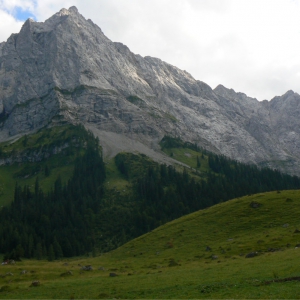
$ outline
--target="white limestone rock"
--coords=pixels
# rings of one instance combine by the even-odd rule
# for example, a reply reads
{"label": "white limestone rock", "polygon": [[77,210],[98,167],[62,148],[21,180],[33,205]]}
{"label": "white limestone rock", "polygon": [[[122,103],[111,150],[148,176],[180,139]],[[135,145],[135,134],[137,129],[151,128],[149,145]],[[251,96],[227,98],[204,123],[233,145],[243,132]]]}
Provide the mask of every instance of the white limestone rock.
{"label": "white limestone rock", "polygon": [[[300,153],[299,110],[300,96],[290,91],[281,97],[276,97],[270,101],[260,102],[241,93],[237,93],[220,85],[213,90],[206,84],[193,78],[190,74],[157,58],[136,56],[124,44],[111,42],[96,24],[84,18],[74,6],[60,11],[44,22],[35,22],[29,18],[24,24],[19,34],[12,34],[7,41],[0,44],[0,140],[4,141],[46,126],[58,125],[64,122],[81,123],[97,132],[101,132],[101,136],[124,136],[125,139],[115,139],[115,149],[122,149],[122,140],[126,140],[128,150],[131,139],[133,145],[142,145],[156,151],[159,149],[158,143],[164,135],[175,135],[211,150],[241,161],[272,167],[294,174],[300,175]],[[110,150],[113,144],[111,139],[109,143]]]}

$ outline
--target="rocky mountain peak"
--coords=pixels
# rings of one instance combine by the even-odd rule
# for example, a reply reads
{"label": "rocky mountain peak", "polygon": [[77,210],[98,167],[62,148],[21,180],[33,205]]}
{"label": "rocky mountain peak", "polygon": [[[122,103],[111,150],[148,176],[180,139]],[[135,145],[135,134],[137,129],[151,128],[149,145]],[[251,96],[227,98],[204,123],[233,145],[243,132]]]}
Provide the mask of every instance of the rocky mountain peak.
{"label": "rocky mountain peak", "polygon": [[[84,18],[75,7],[61,10],[44,22],[26,21],[19,34],[14,34],[4,43],[0,43],[0,140],[4,141],[20,135],[32,132],[46,126],[54,126],[67,122],[84,124],[99,136],[107,155],[112,155],[119,151],[140,151],[150,156],[159,148],[159,142],[164,135],[179,136],[183,140],[193,142],[209,150],[217,152],[241,161],[274,167],[295,174],[300,174],[300,139],[298,101],[299,95],[290,91],[280,99],[272,101],[273,105],[268,105],[246,95],[220,85],[213,90],[205,83],[195,79],[188,73],[157,58],[134,55],[126,45],[111,42],[93,22]],[[285,98],[295,100],[286,102],[290,105],[274,105],[283,102]]]}
{"label": "rocky mountain peak", "polygon": [[282,97],[284,98],[282,99],[286,99],[290,97],[297,97],[300,95],[296,93],[292,90],[288,90]]}
{"label": "rocky mountain peak", "polygon": [[235,90],[226,88],[226,87],[220,84],[214,90],[215,93],[219,95],[228,99],[240,101],[248,101],[253,102],[257,102],[259,101],[255,98],[252,98],[248,96],[244,93],[239,92],[235,92]]}
{"label": "rocky mountain peak", "polygon": [[236,97],[237,94],[236,93],[233,89],[229,89],[224,86],[221,84],[219,84],[214,90],[215,93],[219,95],[227,97],[227,96],[231,96],[229,97],[232,98]]}
{"label": "rocky mountain peak", "polygon": [[77,23],[84,22],[86,21],[84,17],[79,13],[77,7],[73,6],[68,9],[64,8],[63,8],[58,12],[49,18],[44,22],[35,22],[34,26],[35,30],[40,31],[50,31],[56,28],[58,25],[71,18],[73,22]]}
{"label": "rocky mountain peak", "polygon": [[79,13],[77,7],[76,6],[72,6],[69,8],[69,12],[76,14],[78,14]]}
{"label": "rocky mountain peak", "polygon": [[274,105],[276,103],[278,105],[285,105],[286,102],[291,102],[295,101],[300,100],[300,95],[291,90],[290,90],[281,96],[277,96],[273,98],[270,102]]}
{"label": "rocky mountain peak", "polygon": [[63,8],[53,16],[50,19],[54,17],[58,17],[70,15],[80,15],[78,10],[76,6],[71,6],[69,9]]}

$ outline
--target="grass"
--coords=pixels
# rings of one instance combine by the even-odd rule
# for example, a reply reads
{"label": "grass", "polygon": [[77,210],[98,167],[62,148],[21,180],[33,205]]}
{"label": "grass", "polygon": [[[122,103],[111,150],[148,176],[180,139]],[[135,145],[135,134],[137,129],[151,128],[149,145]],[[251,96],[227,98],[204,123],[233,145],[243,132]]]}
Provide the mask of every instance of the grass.
{"label": "grass", "polygon": [[105,183],[107,188],[119,190],[126,188],[129,183],[125,178],[125,176],[121,174],[116,165],[114,161],[114,159],[112,159],[106,162],[106,179]]}
{"label": "grass", "polygon": [[145,104],[145,102],[143,100],[136,96],[130,95],[132,96],[128,96],[126,99],[133,104],[139,106],[143,107]]}
{"label": "grass", "polygon": [[[300,243],[300,233],[296,233],[300,226],[300,191],[282,191],[254,195],[232,200],[175,220],[144,235],[109,253],[95,257],[81,257],[52,262],[29,260],[24,260],[13,265],[0,266],[0,274],[13,273],[13,276],[0,277],[0,299],[59,298],[69,299],[134,298],[180,298],[184,299],[199,298],[249,298],[253,299],[296,298],[300,297],[299,282],[291,280],[282,283],[278,279],[300,276],[300,270],[297,263],[300,249],[295,246]],[[80,265],[93,265],[94,271],[82,271]],[[252,258],[245,258],[246,254],[256,251],[258,255]],[[41,286],[30,287],[33,280],[40,280]],[[60,276],[67,271],[72,271],[72,275]],[[21,276],[20,272],[25,269],[29,272]],[[252,202],[258,203],[259,207],[253,208]],[[110,277],[109,273],[117,273],[117,277]],[[207,251],[207,245],[211,250]]]}
{"label": "grass", "polygon": [[[80,142],[80,138],[84,137],[83,129],[74,126],[66,125],[68,126],[54,127],[40,130],[36,133],[29,136],[24,136],[17,140],[12,142],[5,142],[0,144],[0,158],[5,160],[15,158],[16,162],[0,166],[0,207],[7,205],[13,200],[15,186],[16,182],[22,186],[26,185],[33,186],[37,176],[39,179],[41,188],[46,192],[52,188],[56,179],[60,176],[63,182],[67,181],[72,174],[74,161],[76,156],[82,149]],[[50,175],[45,175],[46,165],[50,171]],[[36,162],[29,162],[33,160]]]}
{"label": "grass", "polygon": [[174,123],[178,122],[177,118],[173,115],[169,113],[165,113],[164,116],[164,117]]}
{"label": "grass", "polygon": [[[163,149],[164,152],[169,156],[170,156],[176,160],[181,162],[189,166],[194,169],[196,169],[202,172],[206,172],[210,170],[208,163],[208,159],[206,155],[203,155],[203,158],[201,153],[188,148],[183,148],[179,147],[181,148],[167,148]],[[200,168],[197,168],[197,156],[199,159],[201,164]]]}
{"label": "grass", "polygon": [[[0,207],[7,205],[13,200],[16,182],[21,186],[27,185],[34,189],[34,184],[37,177],[39,178],[40,186],[43,190],[45,192],[49,191],[53,186],[53,184],[59,175],[64,183],[65,183],[72,174],[73,168],[73,164],[71,160],[66,160],[66,157],[58,155],[47,160],[39,163],[29,163],[20,165],[16,164],[9,166],[0,166]],[[49,176],[45,176],[44,170],[46,165],[48,165],[51,171]],[[25,174],[19,177],[18,174]],[[30,172],[35,169],[34,173]]]}
{"label": "grass", "polygon": [[123,157],[125,163],[128,167],[128,174],[126,175],[122,174],[119,170],[114,159],[106,161],[106,179],[104,185],[105,193],[105,197],[104,201],[111,204],[112,203],[117,202],[117,199],[122,198],[122,203],[125,198],[127,202],[132,196],[133,191],[132,184],[132,179],[136,179],[142,172],[147,170],[147,167],[156,165],[153,161],[143,154],[137,155],[130,153],[121,152],[117,156]]}
{"label": "grass", "polygon": [[[92,257],[81,257],[52,262],[32,260],[24,260],[13,265],[0,265],[0,299],[63,299],[150,298],[250,298],[254,299],[299,298],[298,281],[286,279],[300,276],[300,270],[297,264],[300,248],[299,218],[300,208],[300,191],[280,191],[253,195],[229,201],[175,220],[136,239],[109,253]],[[64,181],[71,176],[74,156],[70,152],[69,155],[55,155],[39,163],[24,163],[0,167],[0,205],[6,205],[12,200],[15,181],[33,186],[36,176],[39,176],[40,184],[45,191],[50,189],[59,174]],[[54,140],[57,145],[62,145],[60,141],[73,140],[75,135],[59,127],[51,131],[39,132],[35,135],[22,138],[14,143],[1,145],[1,154],[4,157],[13,153],[31,152],[37,149],[51,147]],[[132,191],[129,181],[117,168],[114,159],[106,163],[107,178],[105,184],[107,201],[112,201],[121,195],[129,199]],[[199,170],[203,173],[209,170],[207,156],[188,148],[170,148],[163,151],[196,170],[198,156],[201,163]],[[130,167],[128,176],[135,178],[141,169],[153,163],[137,155]],[[47,178],[43,172],[46,164],[50,167],[52,173]],[[93,271],[81,271],[83,265],[93,265]],[[31,286],[36,279],[41,283],[38,287]],[[246,258],[246,254],[256,253],[255,257]],[[117,273],[116,277],[110,277],[109,273]],[[119,154],[129,158],[132,154]],[[27,274],[20,274],[25,269]]]}
{"label": "grass", "polygon": [[105,202],[109,205],[116,202],[120,197],[120,196],[129,198],[132,192],[132,187],[130,182],[126,179],[124,175],[121,174],[116,165],[114,159],[110,159],[112,160],[107,161],[105,167],[106,165],[106,179],[104,185],[105,194],[105,198],[102,200]]}

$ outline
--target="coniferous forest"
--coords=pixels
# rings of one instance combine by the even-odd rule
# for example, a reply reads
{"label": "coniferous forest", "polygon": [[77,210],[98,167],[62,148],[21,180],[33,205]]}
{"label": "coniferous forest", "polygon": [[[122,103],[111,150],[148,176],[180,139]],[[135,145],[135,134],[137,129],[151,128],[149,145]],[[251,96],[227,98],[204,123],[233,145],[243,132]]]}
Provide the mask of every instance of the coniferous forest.
{"label": "coniferous forest", "polygon": [[131,191],[125,195],[108,193],[104,187],[106,171],[98,141],[90,134],[85,144],[85,151],[76,158],[73,174],[67,182],[62,182],[60,176],[55,182],[50,192],[45,193],[40,187],[37,176],[34,189],[16,184],[15,188],[14,199],[11,205],[3,208],[0,212],[0,253],[6,253],[6,257],[17,259],[22,257],[39,259],[46,258],[50,260],[86,254],[94,254],[108,251],[117,247],[129,240],[145,233],[167,222],[184,215],[236,197],[273,190],[294,189],[300,188],[300,179],[295,176],[286,175],[275,170],[261,169],[252,165],[247,165],[210,153],[206,153],[210,170],[202,178],[195,176],[188,169],[178,170],[173,166],[160,165],[150,160],[145,156],[128,153],[119,153],[115,158],[115,163],[122,177],[127,180]]}
{"label": "coniferous forest", "polygon": [[73,174],[71,178],[67,183],[63,184],[60,178],[56,180],[52,190],[47,195],[40,189],[38,177],[36,180],[34,192],[27,186],[22,187],[16,184],[14,196],[14,200],[10,207],[3,208],[0,213],[1,225],[0,229],[1,243],[1,252],[6,253],[12,258],[25,257],[32,258],[30,257],[42,258],[47,256],[50,260],[59,258],[64,256],[68,257],[82,254],[91,251],[95,243],[94,225],[94,220],[92,216],[98,213],[100,208],[101,199],[103,192],[102,187],[105,177],[105,169],[97,139],[89,139],[86,149],[85,154],[77,158]]}

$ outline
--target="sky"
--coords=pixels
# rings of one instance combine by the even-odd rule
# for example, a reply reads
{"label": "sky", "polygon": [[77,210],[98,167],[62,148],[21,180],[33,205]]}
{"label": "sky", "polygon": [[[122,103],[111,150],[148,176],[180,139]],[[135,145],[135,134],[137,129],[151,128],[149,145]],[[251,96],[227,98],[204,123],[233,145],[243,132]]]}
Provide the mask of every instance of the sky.
{"label": "sky", "polygon": [[220,84],[246,94],[261,101],[265,99],[270,100],[275,96],[279,96],[290,90],[300,94],[300,0],[69,0],[0,0],[0,42],[6,41],[10,34],[18,32],[26,19],[30,17],[36,21],[44,21],[62,8],[76,6],[81,14],[87,19],[92,19],[112,41],[121,42],[129,47],[132,52],[145,56],[157,57],[190,73],[195,79],[205,82],[213,88]]}

